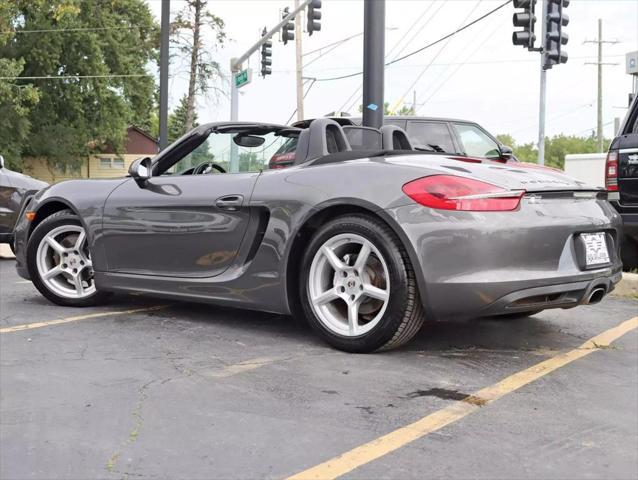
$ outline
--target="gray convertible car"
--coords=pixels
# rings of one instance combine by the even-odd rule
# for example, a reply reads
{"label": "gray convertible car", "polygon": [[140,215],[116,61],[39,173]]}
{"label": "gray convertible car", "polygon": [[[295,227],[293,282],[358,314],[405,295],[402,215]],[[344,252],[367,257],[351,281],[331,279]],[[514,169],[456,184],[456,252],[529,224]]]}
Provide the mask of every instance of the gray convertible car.
{"label": "gray convertible car", "polygon": [[[318,119],[303,129],[259,123],[217,123],[200,126],[154,157],[134,161],[128,178],[68,181],[51,186],[35,195],[16,228],[17,269],[22,277],[29,278],[46,298],[60,305],[85,306],[103,302],[110,292],[142,292],[150,295],[305,316],[316,331],[334,347],[353,352],[368,352],[398,347],[416,334],[425,319],[461,317],[529,315],[550,308],[567,308],[599,302],[621,278],[618,243],[621,222],[603,190],[597,190],[552,169],[523,164],[508,164],[413,150],[406,133],[397,126],[361,130],[370,150],[352,150],[341,126],[329,119]],[[294,166],[284,169],[266,169],[270,159],[289,139],[296,139]]]}

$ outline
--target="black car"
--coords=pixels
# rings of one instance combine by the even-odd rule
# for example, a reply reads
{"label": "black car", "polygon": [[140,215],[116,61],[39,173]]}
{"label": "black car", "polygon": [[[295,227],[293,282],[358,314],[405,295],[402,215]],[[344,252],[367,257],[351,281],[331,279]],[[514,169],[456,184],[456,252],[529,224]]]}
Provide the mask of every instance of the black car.
{"label": "black car", "polygon": [[35,193],[49,184],[5,168],[4,159],[0,154],[0,243],[7,243],[12,246],[13,231],[18,215],[26,201]]}
{"label": "black car", "polygon": [[[424,149],[458,156],[491,160],[505,162],[517,161],[510,147],[503,145],[480,125],[475,122],[465,120],[429,117],[403,116],[385,116],[383,124],[398,126],[406,132],[413,146],[418,149]],[[330,117],[344,127],[361,124],[362,119],[357,117]],[[294,122],[293,127],[307,128],[312,119]],[[357,138],[349,138],[352,148],[356,150]],[[353,129],[353,134],[361,136],[361,131]]]}
{"label": "black car", "polygon": [[619,130],[619,134],[615,137],[610,146],[606,162],[605,178],[607,190],[611,192],[609,197],[613,205],[622,217],[624,225],[624,236],[622,240],[622,259],[625,268],[632,269],[638,268],[638,96],[633,101],[626,117]]}

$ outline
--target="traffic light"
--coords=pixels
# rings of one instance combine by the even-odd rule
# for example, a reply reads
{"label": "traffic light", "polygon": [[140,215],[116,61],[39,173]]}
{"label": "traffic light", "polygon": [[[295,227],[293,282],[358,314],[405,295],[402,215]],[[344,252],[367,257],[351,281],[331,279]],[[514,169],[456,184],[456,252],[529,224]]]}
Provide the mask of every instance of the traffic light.
{"label": "traffic light", "polygon": [[534,48],[536,37],[534,33],[536,18],[534,13],[537,0],[514,0],[513,3],[515,8],[524,10],[514,13],[513,18],[513,23],[514,27],[523,27],[523,30],[514,30],[512,37],[512,41],[514,45],[519,45],[529,49]]}
{"label": "traffic light", "polygon": [[[272,70],[270,67],[272,64],[272,41],[269,39],[262,45],[261,50],[261,74],[264,78],[268,75],[272,74]],[[264,27],[262,34],[262,37],[266,35],[267,29]]]}
{"label": "traffic light", "polygon": [[[282,39],[285,46],[290,40],[294,40],[294,31],[295,27],[293,21],[291,20],[285,24],[282,28]],[[284,18],[289,15],[289,9],[287,6],[283,11],[282,18]]]}
{"label": "traffic light", "polygon": [[569,24],[569,19],[564,10],[569,6],[569,0],[548,0],[545,22],[546,36],[544,40],[543,51],[543,68],[548,69],[554,65],[567,62],[568,54],[562,47],[568,43],[568,36],[564,31],[564,27]]}
{"label": "traffic light", "polygon": [[307,31],[310,36],[313,32],[321,30],[321,24],[319,20],[321,20],[321,0],[313,0],[308,4],[307,19]]}

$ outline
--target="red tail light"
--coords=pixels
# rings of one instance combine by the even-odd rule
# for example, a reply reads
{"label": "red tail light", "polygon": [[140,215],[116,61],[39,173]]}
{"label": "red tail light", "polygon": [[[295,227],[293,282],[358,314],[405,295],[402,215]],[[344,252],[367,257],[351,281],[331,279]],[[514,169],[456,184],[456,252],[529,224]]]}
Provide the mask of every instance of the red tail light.
{"label": "red tail light", "polygon": [[524,190],[515,191],[507,190],[497,186],[477,180],[451,175],[434,175],[411,181],[403,186],[403,192],[419,204],[436,209],[470,211],[509,211],[517,209],[521,199],[525,192]]}
{"label": "red tail light", "polygon": [[606,162],[605,173],[605,184],[608,191],[618,191],[618,155],[619,155],[617,150],[610,150],[607,156]]}

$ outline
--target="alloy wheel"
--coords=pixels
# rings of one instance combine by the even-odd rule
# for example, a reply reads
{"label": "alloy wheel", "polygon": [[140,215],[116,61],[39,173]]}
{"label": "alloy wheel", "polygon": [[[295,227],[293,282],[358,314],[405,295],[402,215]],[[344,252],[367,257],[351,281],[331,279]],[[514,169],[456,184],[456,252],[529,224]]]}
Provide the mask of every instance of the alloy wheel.
{"label": "alloy wheel", "polygon": [[324,326],[334,333],[344,336],[354,337],[362,335],[373,329],[383,317],[390,299],[390,287],[387,263],[374,244],[362,236],[354,234],[339,234],[329,239],[317,250],[312,261],[308,281],[308,292],[313,311]]}
{"label": "alloy wheel", "polygon": [[96,289],[93,279],[93,269],[87,242],[85,229],[78,225],[64,225],[53,229],[44,236],[38,246],[36,257],[36,263],[39,276],[46,287],[55,294],[69,299],[84,299],[95,293]]}

